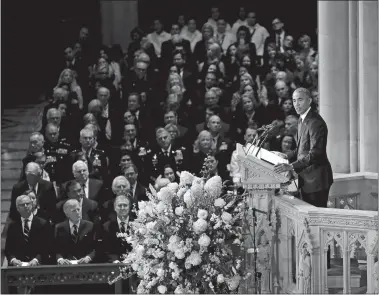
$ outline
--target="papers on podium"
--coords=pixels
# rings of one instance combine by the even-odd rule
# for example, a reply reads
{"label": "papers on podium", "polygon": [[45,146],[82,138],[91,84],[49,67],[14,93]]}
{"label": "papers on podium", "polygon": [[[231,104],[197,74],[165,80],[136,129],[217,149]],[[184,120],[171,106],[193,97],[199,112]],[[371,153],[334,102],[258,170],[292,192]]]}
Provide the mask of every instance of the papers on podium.
{"label": "papers on podium", "polygon": [[288,160],[281,157],[272,152],[262,148],[260,148],[256,146],[251,144],[247,144],[245,147],[239,144],[237,144],[237,153],[240,155],[245,155],[245,156],[249,155],[261,160],[274,166],[275,165],[282,163],[288,163]]}

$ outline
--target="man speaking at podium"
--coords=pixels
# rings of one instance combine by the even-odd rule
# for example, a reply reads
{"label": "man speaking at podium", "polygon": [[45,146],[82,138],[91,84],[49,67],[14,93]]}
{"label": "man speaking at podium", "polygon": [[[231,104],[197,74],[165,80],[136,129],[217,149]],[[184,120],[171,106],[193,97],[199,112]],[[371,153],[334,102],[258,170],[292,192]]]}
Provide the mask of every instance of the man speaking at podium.
{"label": "man speaking at podium", "polygon": [[319,114],[311,108],[312,99],[309,91],[304,88],[297,88],[293,94],[293,104],[296,111],[300,116],[298,124],[298,130],[296,138],[297,144],[297,148],[287,155],[290,164],[283,163],[275,165],[274,172],[279,173],[290,171],[295,171],[298,175],[298,181],[300,193],[303,200],[308,203],[318,207],[326,207],[330,188],[333,182],[333,178],[331,166],[327,157],[326,150],[328,129],[325,122]]}

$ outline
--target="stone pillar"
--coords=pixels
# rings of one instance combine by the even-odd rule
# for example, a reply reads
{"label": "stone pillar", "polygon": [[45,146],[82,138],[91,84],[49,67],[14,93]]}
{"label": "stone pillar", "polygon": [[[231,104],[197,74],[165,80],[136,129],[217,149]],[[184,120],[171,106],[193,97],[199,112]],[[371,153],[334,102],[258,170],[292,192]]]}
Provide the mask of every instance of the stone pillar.
{"label": "stone pillar", "polygon": [[358,3],[355,1],[349,1],[349,116],[350,152],[350,173],[354,173],[359,171],[358,159],[359,159],[358,147],[359,139],[358,133],[359,127],[358,115],[359,111],[358,104]]}
{"label": "stone pillar", "polygon": [[349,1],[318,1],[319,55],[319,73],[320,113],[326,122],[329,131],[328,138],[327,152],[334,173],[350,173],[350,162],[349,149],[350,151],[349,126]]}
{"label": "stone pillar", "polygon": [[102,40],[104,45],[120,44],[123,49],[126,50],[131,40],[130,35],[131,30],[138,25],[138,0],[120,1],[105,1],[100,1],[101,12],[101,16]]}
{"label": "stone pillar", "polygon": [[377,132],[378,128],[378,30],[378,1],[358,1],[359,27],[358,39],[359,55],[359,135],[360,139],[359,143],[360,169],[361,172],[378,172],[378,136]]}

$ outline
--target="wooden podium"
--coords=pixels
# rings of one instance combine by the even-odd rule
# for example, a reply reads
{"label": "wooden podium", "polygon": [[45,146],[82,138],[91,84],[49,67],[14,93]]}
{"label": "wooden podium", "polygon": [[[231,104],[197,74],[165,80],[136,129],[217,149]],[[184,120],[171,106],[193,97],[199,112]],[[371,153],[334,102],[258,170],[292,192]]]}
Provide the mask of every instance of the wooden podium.
{"label": "wooden podium", "polygon": [[[278,284],[276,279],[273,278],[272,264],[274,245],[276,238],[276,213],[273,207],[273,199],[276,189],[282,189],[286,188],[289,178],[284,174],[278,174],[273,171],[273,167],[278,163],[283,163],[288,161],[267,150],[259,148],[253,145],[243,146],[237,143],[236,153],[237,165],[233,165],[239,170],[233,173],[233,181],[240,183],[245,190],[246,196],[246,217],[244,227],[245,236],[244,245],[245,270],[252,275],[242,283],[239,291],[246,294],[263,293],[276,293]],[[255,269],[260,275],[260,279],[255,280]]]}

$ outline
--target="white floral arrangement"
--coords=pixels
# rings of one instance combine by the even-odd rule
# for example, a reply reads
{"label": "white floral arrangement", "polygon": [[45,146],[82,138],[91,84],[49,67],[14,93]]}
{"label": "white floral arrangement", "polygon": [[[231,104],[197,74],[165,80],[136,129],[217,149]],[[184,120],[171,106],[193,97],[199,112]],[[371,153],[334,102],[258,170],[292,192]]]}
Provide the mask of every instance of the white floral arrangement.
{"label": "white floral arrangement", "polygon": [[185,171],[180,174],[180,184],[171,183],[157,191],[150,185],[149,201],[138,202],[139,209],[136,213],[137,217],[130,225],[130,234],[125,240],[132,245],[133,250],[125,256],[120,274],[116,279],[125,279],[136,273],[139,279],[137,293],[141,294],[154,293],[173,293],[177,294],[190,293],[237,293],[241,280],[245,278],[241,265],[242,263],[241,252],[243,237],[242,233],[243,199],[239,195],[228,192],[223,195],[223,185],[220,176],[215,176],[206,181]]}

